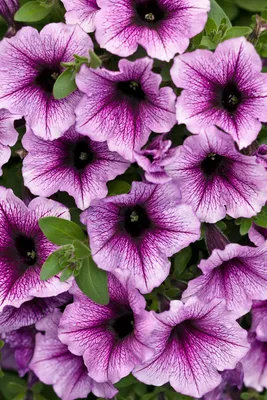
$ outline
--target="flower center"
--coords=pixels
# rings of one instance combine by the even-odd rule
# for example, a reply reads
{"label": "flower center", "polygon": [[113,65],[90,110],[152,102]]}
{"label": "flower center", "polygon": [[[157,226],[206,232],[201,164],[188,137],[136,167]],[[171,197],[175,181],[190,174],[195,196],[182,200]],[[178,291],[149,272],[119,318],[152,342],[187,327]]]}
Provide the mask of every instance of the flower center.
{"label": "flower center", "polygon": [[123,95],[124,95],[130,99],[135,100],[142,100],[145,98],[145,94],[141,86],[138,82],[134,81],[123,81],[125,82],[120,82],[118,83],[118,87],[119,91],[123,93]]}
{"label": "flower center", "polygon": [[55,82],[60,74],[60,72],[59,68],[57,68],[41,67],[39,70],[34,83],[48,94],[52,94],[53,93],[53,89]]}
{"label": "flower center", "polygon": [[221,172],[225,164],[225,157],[212,153],[207,156],[201,163],[201,169],[205,177],[208,179],[212,178],[217,174]]}
{"label": "flower center", "polygon": [[94,155],[89,146],[89,143],[85,140],[79,140],[74,146],[72,150],[72,163],[74,167],[78,170],[82,170],[84,169],[92,162]]}
{"label": "flower center", "polygon": [[122,339],[129,335],[133,332],[134,328],[134,316],[132,311],[130,311],[130,312],[121,316],[120,316],[113,322],[112,327],[118,337],[118,338]]}
{"label": "flower center", "polygon": [[222,99],[221,99],[223,107],[229,112],[235,112],[237,109],[242,100],[242,96],[241,93],[237,87],[233,82],[229,82],[224,88],[222,92]]}
{"label": "flower center", "polygon": [[158,0],[146,0],[142,1],[139,1],[136,6],[136,11],[137,15],[141,21],[146,23],[147,24],[152,25],[164,19],[165,15],[164,9],[161,7]]}
{"label": "flower center", "polygon": [[124,215],[124,227],[128,234],[135,238],[141,236],[146,230],[150,228],[151,224],[151,222],[149,218],[145,209],[141,206],[137,205],[137,206],[127,208]]}
{"label": "flower center", "polygon": [[36,250],[35,245],[34,239],[30,237],[28,237],[22,234],[20,234],[15,237],[15,247],[18,255],[22,263],[27,266],[31,266],[35,265],[37,258]]}

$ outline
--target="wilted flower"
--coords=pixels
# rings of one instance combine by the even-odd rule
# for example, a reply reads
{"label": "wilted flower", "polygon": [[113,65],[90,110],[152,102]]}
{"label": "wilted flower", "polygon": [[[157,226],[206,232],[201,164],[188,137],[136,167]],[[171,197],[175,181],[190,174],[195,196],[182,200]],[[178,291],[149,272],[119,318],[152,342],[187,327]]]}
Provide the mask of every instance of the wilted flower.
{"label": "wilted flower", "polygon": [[244,38],[235,38],[220,43],[214,53],[207,50],[199,50],[179,56],[175,60],[171,72],[172,78],[177,87],[184,89],[177,102],[177,119],[180,124],[185,123],[190,131],[194,133],[199,133],[201,128],[206,128],[215,124],[231,135],[238,144],[239,148],[247,147],[255,140],[261,128],[261,122],[267,122],[267,79],[266,74],[262,73],[262,62],[253,45]]}
{"label": "wilted flower", "polygon": [[224,218],[227,214],[234,218],[245,217],[249,218],[257,214],[264,205],[267,199],[266,171],[263,166],[257,163],[255,156],[246,156],[242,154],[236,149],[235,144],[231,136],[226,134],[214,127],[212,127],[195,136],[190,136],[185,140],[183,145],[176,148],[176,155],[171,164],[166,167],[167,173],[176,179],[181,190],[183,202],[191,204],[197,216],[202,221],[214,223]]}
{"label": "wilted flower", "polygon": [[53,96],[53,89],[55,81],[62,71],[61,62],[73,61],[73,54],[77,53],[81,56],[88,56],[88,51],[94,47],[89,36],[79,26],[68,26],[62,23],[46,25],[40,32],[31,27],[24,27],[11,39],[3,39],[0,45],[1,60],[0,71],[0,108],[6,108],[10,111],[24,115],[29,126],[37,136],[50,140],[60,137],[75,121],[74,109],[81,97],[81,93],[77,90],[62,100],[56,100]]}
{"label": "wilted flower", "polygon": [[54,201],[39,197],[31,201],[27,207],[20,199],[15,196],[11,190],[0,187],[0,298],[0,312],[6,305],[17,307],[35,297],[45,298],[55,296],[68,290],[70,284],[66,282],[61,282],[58,276],[54,277],[46,281],[41,281],[40,276],[40,270],[47,257],[58,247],[53,244],[44,236],[39,227],[38,222],[39,218],[47,216],[54,216],[69,219],[70,215],[66,207]]}
{"label": "wilted flower", "polygon": [[83,210],[89,207],[92,200],[106,197],[108,190],[106,185],[109,180],[113,180],[116,176],[124,173],[130,164],[121,157],[117,153],[109,151],[106,143],[94,142],[86,136],[77,133],[74,127],[71,127],[62,137],[53,141],[49,141],[36,137],[30,129],[23,138],[22,144],[28,153],[23,162],[22,172],[25,186],[27,186],[33,194],[40,195],[48,197],[60,190],[65,191],[74,197],[78,207]]}
{"label": "wilted flower", "polygon": [[96,38],[100,46],[117,55],[126,57],[134,53],[140,45],[145,48],[150,57],[166,61],[170,61],[177,53],[183,53],[187,48],[189,44],[189,39],[201,32],[204,28],[207,18],[207,14],[210,8],[210,0],[204,0],[200,1],[196,0],[124,0],[120,1],[112,0],[98,0],[98,4],[101,8],[96,17]]}
{"label": "wilted flower", "polygon": [[67,11],[65,17],[67,24],[77,24],[81,26],[85,32],[93,32],[95,29],[95,16],[99,9],[98,5],[96,0],[61,0]]}
{"label": "wilted flower", "polygon": [[0,14],[6,21],[11,28],[14,24],[14,16],[16,12],[19,8],[20,7],[19,0],[1,0],[0,3]]}
{"label": "wilted flower", "polygon": [[15,145],[18,137],[18,133],[14,126],[14,121],[21,118],[21,116],[12,114],[8,111],[4,109],[0,109],[0,175],[2,175],[2,171],[1,167],[8,161],[11,155],[11,151],[9,147]]}
{"label": "wilted flower", "polygon": [[95,203],[87,210],[82,213],[81,220],[87,227],[93,258],[99,267],[112,272],[117,268],[130,274],[130,279],[135,287],[143,293],[149,293],[166,279],[170,270],[170,262],[167,258],[200,238],[200,224],[192,210],[191,205],[181,204],[179,187],[170,182],[163,185],[155,185],[138,182],[133,182],[131,193],[110,197]]}
{"label": "wilted flower", "polygon": [[153,355],[153,350],[144,343],[153,328],[154,318],[151,312],[145,311],[146,303],[142,295],[135,289],[131,286],[127,280],[120,282],[114,275],[108,274],[108,282],[110,299],[109,304],[105,306],[96,304],[85,295],[75,286],[71,289],[71,293],[74,294],[74,302],[66,307],[62,318],[60,322],[59,337],[62,342],[68,345],[69,350],[78,356],[82,356],[88,369],[89,376],[98,382],[104,382],[109,381],[113,383],[117,382],[131,372],[135,366],[149,359]]}
{"label": "wilted flower", "polygon": [[257,246],[259,246],[265,243],[267,239],[267,228],[264,228],[255,224],[256,223],[252,223],[252,225],[248,233],[249,237],[250,240]]}
{"label": "wilted flower", "polygon": [[263,341],[267,341],[267,301],[255,301],[253,302],[252,313],[252,322],[251,331],[256,332],[257,338],[257,339]]}
{"label": "wilted flower", "polygon": [[243,359],[242,363],[244,371],[244,384],[248,387],[254,388],[259,392],[267,388],[267,341],[262,341],[257,339],[256,334],[250,333],[249,338],[251,343],[251,347],[249,351]]}
{"label": "wilted flower", "polygon": [[110,383],[98,383],[92,380],[89,376],[83,361],[82,357],[78,357],[71,353],[66,346],[58,339],[58,332],[59,322],[62,314],[59,310],[55,310],[54,313],[46,317],[36,324],[36,329],[45,333],[37,333],[36,338],[36,342],[34,354],[30,366],[39,379],[47,385],[52,385],[57,395],[63,400],[72,400],[80,398],[86,398],[91,391],[98,397],[111,398],[116,395],[117,391]]}
{"label": "wilted flower", "polygon": [[166,172],[164,168],[168,165],[172,163],[172,158],[175,153],[175,150],[171,148],[172,142],[164,139],[164,135],[155,137],[144,149],[134,153],[134,157],[138,165],[143,168],[145,172],[145,176],[146,180],[152,183],[159,184],[165,183],[172,179]]}
{"label": "wilted flower", "polygon": [[136,378],[149,385],[160,386],[168,382],[177,391],[188,396],[200,397],[217,387],[221,383],[222,378],[219,372],[228,369],[233,369],[248,351],[247,333],[238,325],[233,315],[226,310],[223,301],[216,299],[208,303],[203,303],[192,297],[186,304],[176,300],[170,303],[170,310],[159,314],[154,313],[157,323],[148,342],[155,350],[155,354],[151,360],[136,368],[133,373]]}
{"label": "wilted flower", "polygon": [[86,94],[82,99],[76,110],[77,118],[76,130],[89,137],[93,140],[100,141],[106,140],[111,151],[116,151],[126,159],[134,162],[134,150],[138,151],[145,145],[152,131],[162,133],[167,132],[176,124],[175,113],[175,94],[170,87],[159,88],[161,77],[151,71],[153,66],[153,61],[148,58],[143,58],[132,62],[125,60],[119,60],[119,72],[109,71],[103,68],[96,70],[83,66],[76,79],[78,88]]}

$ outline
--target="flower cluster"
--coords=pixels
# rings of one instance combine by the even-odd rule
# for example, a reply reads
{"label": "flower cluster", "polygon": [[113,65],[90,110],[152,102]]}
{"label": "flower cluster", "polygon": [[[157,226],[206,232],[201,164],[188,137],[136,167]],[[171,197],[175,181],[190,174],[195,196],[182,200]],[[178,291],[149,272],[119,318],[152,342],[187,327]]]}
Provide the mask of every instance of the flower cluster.
{"label": "flower cluster", "polygon": [[[33,395],[36,382],[52,386],[57,396],[64,400],[86,398],[91,392],[98,398],[113,398],[117,395],[120,381],[129,375],[141,384],[168,388],[184,395],[207,400],[229,400],[239,398],[243,386],[260,391],[267,389],[267,218],[264,208],[267,202],[267,144],[257,142],[263,124],[267,122],[267,76],[262,70],[262,60],[251,40],[244,37],[224,38],[212,52],[194,40],[207,27],[208,15],[213,2],[206,0],[64,0],[65,21],[47,23],[40,29],[18,23],[19,2],[14,0],[0,0],[0,14],[9,26],[6,35],[0,42],[0,292],[0,337],[4,342],[0,360],[2,370],[14,370],[27,381],[27,393]],[[21,172],[19,192],[6,177],[12,162],[19,159]],[[57,0],[34,2],[43,12],[59,5]],[[241,240],[234,235],[238,225],[246,231]],[[168,79],[162,78],[164,68],[168,70]],[[101,293],[106,290],[106,301],[101,299]]]}

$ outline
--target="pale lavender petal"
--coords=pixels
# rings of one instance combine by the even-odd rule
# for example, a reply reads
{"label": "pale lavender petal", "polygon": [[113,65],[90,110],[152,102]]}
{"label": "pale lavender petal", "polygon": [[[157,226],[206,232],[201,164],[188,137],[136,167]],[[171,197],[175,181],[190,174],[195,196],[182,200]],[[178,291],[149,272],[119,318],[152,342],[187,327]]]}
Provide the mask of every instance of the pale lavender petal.
{"label": "pale lavender petal", "polygon": [[62,0],[64,6],[67,11],[65,15],[66,23],[73,25],[77,24],[81,26],[82,29],[86,32],[93,32],[95,29],[95,17],[99,9],[98,5],[96,0]]}

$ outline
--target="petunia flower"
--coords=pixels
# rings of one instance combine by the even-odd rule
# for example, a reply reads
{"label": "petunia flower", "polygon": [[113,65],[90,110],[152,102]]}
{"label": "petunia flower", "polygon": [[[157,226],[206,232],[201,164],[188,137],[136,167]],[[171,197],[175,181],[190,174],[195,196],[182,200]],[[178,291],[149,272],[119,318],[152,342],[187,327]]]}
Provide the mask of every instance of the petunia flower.
{"label": "petunia flower", "polygon": [[[36,338],[36,343],[33,358],[30,364],[30,367],[41,381],[47,385],[52,385],[57,395],[63,400],[72,400],[82,398],[87,398],[88,394],[92,391],[97,397],[112,398],[116,395],[117,391],[110,383],[98,383],[91,379],[84,364],[82,357],[78,357],[70,352],[67,347],[58,339],[58,331],[59,323],[62,313],[57,309],[51,314],[36,324],[36,329],[45,333],[37,333]],[[102,351],[99,347],[100,353]]]}
{"label": "petunia flower", "polygon": [[238,244],[227,244],[223,250],[214,248],[209,258],[201,260],[199,267],[204,274],[192,280],[188,283],[188,287],[183,294],[183,300],[196,295],[202,302],[209,302],[215,298],[225,299],[227,310],[231,310],[237,319],[251,310],[253,300],[267,300],[267,242],[264,246],[258,247],[241,246]]}
{"label": "petunia flower", "polygon": [[60,23],[46,25],[40,32],[31,27],[24,27],[11,39],[4,38],[0,45],[1,58],[0,73],[0,108],[7,108],[10,112],[24,115],[27,123],[36,135],[48,140],[52,140],[61,136],[75,121],[74,110],[81,97],[81,93],[77,90],[62,100],[56,100],[53,95],[54,82],[62,71],[61,62],[73,61],[73,54],[77,53],[81,56],[87,56],[89,49],[94,48],[91,39],[79,26],[70,26]]}
{"label": "petunia flower", "polygon": [[134,152],[134,156],[135,160],[140,167],[145,171],[145,177],[147,181],[153,183],[158,184],[162,184],[168,182],[172,178],[165,172],[165,166],[172,163],[172,158],[175,153],[175,149],[171,148],[172,142],[164,139],[164,135],[156,137],[143,149],[139,151]]}
{"label": "petunia flower", "polygon": [[65,15],[66,23],[73,25],[78,24],[87,33],[95,31],[95,16],[99,9],[98,5],[96,0],[62,0],[62,4],[63,3],[66,10],[67,11]]}
{"label": "petunia flower", "polygon": [[8,111],[4,109],[0,109],[0,175],[2,175],[2,166],[7,163],[11,155],[11,151],[9,146],[13,146],[16,142],[18,137],[18,133],[14,126],[14,121],[21,118],[21,116],[12,114]]}
{"label": "petunia flower", "polygon": [[95,203],[87,210],[82,213],[81,220],[87,227],[93,258],[99,267],[112,272],[117,268],[130,274],[130,279],[135,287],[143,293],[148,293],[161,284],[168,276],[170,269],[169,257],[200,238],[200,224],[192,210],[191,206],[181,203],[180,199],[181,195],[178,186],[170,182],[163,185],[155,185],[138,182],[133,182],[131,193],[110,197]]}
{"label": "petunia flower", "polygon": [[243,381],[244,375],[242,364],[239,362],[234,370],[226,370],[221,374],[222,378],[222,381],[219,386],[212,391],[207,394],[203,397],[203,400],[240,400],[241,389],[243,385]]}
{"label": "petunia flower", "polygon": [[257,161],[257,162],[263,164],[267,169],[267,145],[265,144],[263,144],[259,146],[255,153]]}
{"label": "petunia flower", "polygon": [[251,347],[249,351],[246,355],[242,360],[242,363],[244,371],[244,384],[248,387],[253,388],[259,392],[267,388],[267,341],[262,341],[258,340],[255,334],[250,333],[249,338],[251,343]]}
{"label": "petunia flower", "polygon": [[208,303],[203,303],[194,297],[185,304],[177,300],[170,302],[170,310],[159,314],[154,313],[157,322],[148,343],[153,345],[155,353],[151,360],[134,369],[133,374],[137,379],[149,385],[162,386],[168,382],[179,393],[199,398],[217,387],[223,381],[219,372],[235,368],[237,363],[244,357],[248,350],[247,333],[238,325],[233,315],[226,310],[224,304],[221,300],[215,299]]}
{"label": "petunia flower", "polygon": [[59,277],[54,277],[47,281],[40,281],[40,269],[47,258],[57,247],[46,239],[39,227],[38,222],[39,218],[47,216],[55,216],[63,218],[71,219],[67,208],[59,203],[45,198],[36,198],[29,203],[28,207],[18,198],[13,194],[12,190],[0,187],[0,311],[3,311],[5,306],[10,306],[19,307],[24,303],[36,297],[43,298],[55,296],[68,290],[70,283],[66,282],[60,282]]}
{"label": "petunia flower", "polygon": [[253,302],[252,313],[252,320],[251,331],[256,333],[258,340],[265,341],[267,341],[267,302],[266,300],[264,301],[255,301]]}
{"label": "petunia flower", "polygon": [[130,164],[121,157],[117,153],[109,151],[106,143],[94,142],[86,136],[77,133],[74,127],[71,127],[62,137],[53,141],[49,141],[36,137],[30,129],[24,135],[22,143],[28,154],[23,161],[23,165],[22,172],[25,186],[27,186],[33,194],[40,195],[48,197],[60,190],[65,191],[74,197],[77,207],[83,210],[89,207],[92,200],[106,197],[108,190],[106,185],[107,181],[112,180],[118,175],[124,173]]}
{"label": "petunia flower", "polygon": [[248,233],[249,237],[250,240],[257,246],[259,246],[265,243],[267,239],[267,229],[257,225],[253,222],[251,227]]}
{"label": "petunia flower", "polygon": [[117,382],[122,378],[130,374],[134,367],[147,360],[152,356],[153,350],[144,343],[152,330],[154,325],[154,318],[151,312],[145,311],[146,303],[142,295],[135,289],[130,284],[128,280],[122,278],[121,282],[114,275],[108,274],[108,282],[110,299],[109,304],[105,306],[96,304],[86,296],[74,285],[70,292],[74,295],[74,302],[66,307],[60,322],[59,335],[59,339],[68,346],[70,351],[78,356],[83,356],[84,361],[88,369],[89,376],[97,382],[104,382],[109,381],[113,383]]}
{"label": "petunia flower", "polygon": [[32,359],[34,351],[36,331],[34,325],[25,327],[9,332],[4,335],[4,339],[5,343],[9,345],[10,348],[14,355],[15,360],[17,365],[18,372],[21,377],[31,370],[30,369],[29,365]]}
{"label": "petunia flower", "polygon": [[38,321],[42,319],[46,316],[52,313],[54,309],[64,306],[72,300],[72,296],[67,292],[56,296],[45,298],[38,298],[36,297],[29,301],[25,302],[18,308],[11,306],[5,306],[4,310],[0,314],[0,334],[10,332],[14,330],[17,330],[23,327],[27,327],[34,324]]}
{"label": "petunia flower", "polygon": [[175,113],[175,94],[170,87],[159,88],[161,81],[160,75],[152,72],[153,61],[148,58],[143,58],[132,62],[125,60],[119,60],[119,71],[110,71],[103,68],[96,70],[83,66],[76,78],[77,87],[85,94],[76,109],[77,119],[76,130],[96,141],[107,141],[110,151],[116,151],[126,159],[130,161],[134,161],[133,151],[139,151],[147,142],[151,131],[162,133],[167,132],[176,124]]}
{"label": "petunia flower", "polygon": [[183,202],[191,204],[198,218],[202,221],[214,223],[224,218],[227,214],[234,218],[244,217],[249,218],[257,214],[264,205],[267,199],[266,172],[263,166],[257,163],[255,156],[246,156],[240,153],[235,147],[234,141],[230,136],[214,127],[212,127],[195,136],[190,136],[185,140],[183,145],[176,148],[176,156],[171,165],[166,167],[167,173],[176,179],[181,190]]}
{"label": "petunia flower", "polygon": [[14,16],[16,12],[19,8],[20,7],[19,0],[1,0],[0,3],[0,15],[3,17],[10,27],[14,25]]}
{"label": "petunia flower", "polygon": [[204,0],[200,1],[194,0],[123,0],[119,1],[113,0],[98,0],[98,4],[101,9],[96,16],[96,38],[101,47],[106,49],[111,53],[126,57],[134,53],[140,45],[145,48],[150,57],[159,59],[165,61],[169,61],[173,58],[175,54],[185,52],[189,44],[189,39],[201,32],[203,30],[207,20],[207,14],[210,9],[210,0]]}
{"label": "petunia flower", "polygon": [[180,124],[185,123],[190,131],[198,134],[201,128],[206,128],[212,125],[216,125],[232,136],[240,148],[248,147],[256,138],[261,128],[261,122],[267,122],[267,79],[266,74],[261,73],[262,67],[262,62],[253,45],[241,37],[228,40],[218,45],[214,53],[207,50],[197,50],[177,57],[171,70],[171,76],[177,87],[184,89],[177,102],[177,119]]}

